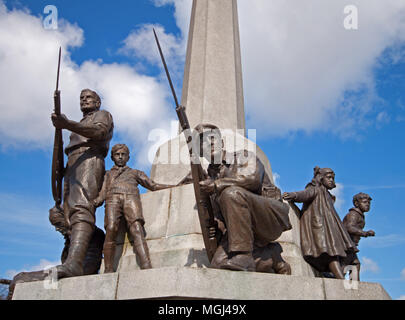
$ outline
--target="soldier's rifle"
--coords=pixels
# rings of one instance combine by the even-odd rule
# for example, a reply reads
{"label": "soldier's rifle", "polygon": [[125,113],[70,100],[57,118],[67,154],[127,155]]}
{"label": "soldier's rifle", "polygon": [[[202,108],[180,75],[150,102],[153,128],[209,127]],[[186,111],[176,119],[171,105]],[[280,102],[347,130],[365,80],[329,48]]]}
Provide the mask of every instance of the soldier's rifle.
{"label": "soldier's rifle", "polygon": [[[53,149],[52,168],[51,179],[52,193],[56,208],[59,207],[62,201],[62,187],[64,171],[64,163],[63,144],[62,129],[55,128],[54,143]],[[61,59],[61,48],[59,48],[59,53],[57,73],[56,89],[54,92],[54,112],[57,116],[61,114],[61,105],[59,85],[59,78]]]}
{"label": "soldier's rifle", "polygon": [[158,38],[154,28],[153,30],[160,56],[163,64],[175,102],[177,115],[188,146],[190,158],[191,171],[198,212],[203,238],[209,261],[211,261],[218,245],[216,236],[212,237],[210,235],[210,228],[216,227],[216,221],[215,221],[212,207],[209,195],[201,191],[199,183],[205,179],[204,172],[195,149],[193,146],[193,138],[189,123],[184,106],[179,105],[175,91],[167,66]]}

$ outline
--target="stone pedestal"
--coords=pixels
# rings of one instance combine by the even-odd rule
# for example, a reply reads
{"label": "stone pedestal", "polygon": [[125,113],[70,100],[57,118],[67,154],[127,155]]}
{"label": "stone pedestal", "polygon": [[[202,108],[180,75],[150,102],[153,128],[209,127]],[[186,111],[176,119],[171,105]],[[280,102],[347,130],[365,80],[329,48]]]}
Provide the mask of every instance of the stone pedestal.
{"label": "stone pedestal", "polygon": [[15,289],[13,300],[113,300],[154,299],[216,299],[239,300],[387,300],[391,298],[380,284],[363,282],[353,283],[343,280],[290,276],[260,273],[242,272],[201,268],[177,267],[164,268],[115,273],[102,275],[95,275],[64,279],[58,281],[55,289],[50,289],[44,281],[18,284]]}

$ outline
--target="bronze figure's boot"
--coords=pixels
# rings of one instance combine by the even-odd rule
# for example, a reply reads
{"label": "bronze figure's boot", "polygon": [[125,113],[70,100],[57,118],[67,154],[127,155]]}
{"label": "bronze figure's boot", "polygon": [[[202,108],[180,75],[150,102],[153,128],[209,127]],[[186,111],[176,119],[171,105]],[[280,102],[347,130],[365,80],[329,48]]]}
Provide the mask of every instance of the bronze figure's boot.
{"label": "bronze figure's boot", "polygon": [[148,247],[146,242],[145,239],[142,243],[134,244],[134,248],[137,255],[139,259],[140,263],[140,268],[143,269],[151,269],[152,267],[150,259]]}
{"label": "bronze figure's boot", "polygon": [[114,271],[113,265],[114,261],[115,248],[116,246],[115,242],[106,242],[105,241],[103,250],[104,258],[104,273],[113,273]]}
{"label": "bronze figure's boot", "polygon": [[90,224],[86,223],[76,223],[72,228],[71,238],[68,256],[65,262],[61,265],[57,266],[58,278],[63,278],[70,277],[79,276],[83,275],[83,263],[85,258],[89,243],[93,233],[94,229]]}
{"label": "bronze figure's boot", "polygon": [[239,252],[235,253],[231,253],[231,258],[225,262],[225,263],[220,266],[221,269],[227,269],[237,271],[256,271],[256,266],[251,252]]}
{"label": "bronze figure's boot", "polygon": [[139,259],[140,263],[140,268],[143,269],[151,269],[152,267],[150,259],[148,246],[144,236],[144,231],[142,226],[137,220],[131,227],[131,232],[134,239],[134,249]]}

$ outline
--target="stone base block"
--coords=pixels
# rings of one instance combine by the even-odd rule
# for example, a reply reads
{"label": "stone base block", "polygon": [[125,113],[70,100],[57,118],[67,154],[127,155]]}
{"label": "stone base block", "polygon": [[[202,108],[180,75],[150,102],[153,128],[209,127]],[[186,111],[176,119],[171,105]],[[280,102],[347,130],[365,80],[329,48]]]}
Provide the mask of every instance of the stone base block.
{"label": "stone base block", "polygon": [[[158,268],[174,266],[197,267],[208,267],[209,263],[201,234],[190,234],[186,235],[160,239],[148,240],[148,244],[152,266]],[[125,250],[119,261],[118,270],[121,272],[125,272],[135,270],[139,270],[139,264],[135,256],[132,245],[131,243],[127,243]]]}
{"label": "stone base block", "polygon": [[13,300],[22,300],[26,299],[37,300],[53,299],[58,300],[73,300],[77,299],[88,300],[122,300],[145,299],[217,299],[244,300],[386,300],[391,299],[381,285],[376,283],[356,282],[341,280],[247,272],[242,272],[204,268],[174,267],[163,268],[78,277],[61,280],[57,282],[57,288],[53,289],[47,287],[44,281],[18,284],[15,289]]}

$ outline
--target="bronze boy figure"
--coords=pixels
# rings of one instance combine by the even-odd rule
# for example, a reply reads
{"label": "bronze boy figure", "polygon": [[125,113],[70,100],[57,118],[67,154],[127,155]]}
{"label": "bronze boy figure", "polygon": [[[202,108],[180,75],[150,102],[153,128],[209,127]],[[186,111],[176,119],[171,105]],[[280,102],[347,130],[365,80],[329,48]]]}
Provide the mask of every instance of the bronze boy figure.
{"label": "bronze boy figure", "polygon": [[115,164],[111,170],[106,172],[102,188],[99,195],[93,202],[95,207],[101,206],[104,201],[106,202],[105,207],[105,224],[106,236],[103,251],[104,255],[105,273],[109,273],[114,272],[113,267],[114,254],[116,245],[116,239],[120,220],[122,216],[126,219],[129,231],[134,240],[134,249],[140,261],[140,269],[147,269],[152,268],[148,247],[145,238],[143,226],[145,222],[142,211],[142,206],[138,188],[138,184],[152,191],[161,190],[172,186],[156,183],[149,178],[144,172],[130,168],[126,165],[130,157],[128,147],[124,144],[115,144],[111,151],[111,157]]}
{"label": "bronze boy figure", "polygon": [[343,269],[341,263],[351,252],[357,250],[355,245],[343,225],[334,207],[335,197],[330,194],[329,190],[335,188],[334,173],[332,169],[315,167],[314,170],[314,177],[311,182],[307,185],[304,191],[294,192],[287,192],[283,194],[283,198],[288,201],[303,202],[302,215],[300,220],[301,238],[301,247],[304,259],[316,269],[321,272],[332,272],[337,279],[344,279]]}
{"label": "bronze boy figure", "polygon": [[[348,214],[343,218],[343,223],[351,238],[357,247],[359,243],[361,237],[375,236],[375,232],[372,230],[366,231],[362,231],[365,226],[365,217],[364,213],[370,211],[370,203],[372,199],[369,195],[361,192],[357,194],[353,197],[353,202],[354,208],[350,209]],[[348,265],[355,265],[357,269],[357,274],[358,278],[354,279],[359,281],[360,269],[360,262],[358,258],[356,253],[352,253],[354,254],[349,255],[345,264]]]}
{"label": "bronze boy figure", "polygon": [[104,159],[108,152],[110,141],[113,135],[113,120],[111,114],[104,110],[100,110],[101,100],[97,93],[88,89],[83,89],[80,95],[80,106],[83,116],[80,122],[70,120],[63,114],[52,114],[53,125],[58,129],[66,129],[72,132],[70,136],[70,142],[65,151],[68,157],[68,161],[64,176],[64,184],[63,209],[67,228],[70,235],[70,246],[66,261],[61,265],[57,267],[59,278],[83,275],[83,264],[89,243],[95,229],[95,209],[92,201],[96,198],[101,188],[105,169]]}

